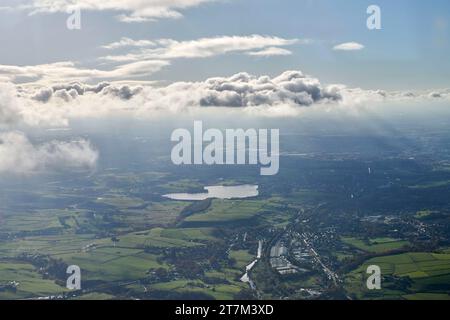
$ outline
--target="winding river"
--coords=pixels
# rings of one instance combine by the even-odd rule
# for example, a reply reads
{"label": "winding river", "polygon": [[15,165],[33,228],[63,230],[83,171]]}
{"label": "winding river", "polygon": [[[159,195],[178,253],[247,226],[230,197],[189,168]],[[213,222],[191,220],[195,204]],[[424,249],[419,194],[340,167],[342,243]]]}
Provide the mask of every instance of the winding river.
{"label": "winding river", "polygon": [[251,278],[250,279],[249,273],[252,269],[254,266],[262,256],[262,249],[263,241],[261,240],[259,240],[258,245],[257,255],[256,259],[246,266],[245,273],[240,279],[242,282],[249,283],[250,286],[252,290],[256,290],[256,287],[254,283]]}

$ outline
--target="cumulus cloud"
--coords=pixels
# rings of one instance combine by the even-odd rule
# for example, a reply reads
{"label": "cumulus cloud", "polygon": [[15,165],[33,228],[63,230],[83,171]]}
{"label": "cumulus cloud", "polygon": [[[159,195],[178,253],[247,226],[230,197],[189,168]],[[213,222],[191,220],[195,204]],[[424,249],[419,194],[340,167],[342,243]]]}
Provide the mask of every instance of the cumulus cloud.
{"label": "cumulus cloud", "polygon": [[44,87],[37,89],[35,93],[31,95],[31,98],[37,101],[45,103],[51,100],[51,98],[58,98],[68,102],[86,94],[92,93],[96,94],[100,93],[104,95],[114,96],[124,100],[128,100],[141,91],[143,87],[137,86],[133,87],[126,85],[117,86],[107,82],[102,82],[95,85],[89,85],[77,82],[65,84],[57,84],[50,87]]}
{"label": "cumulus cloud", "polygon": [[387,101],[424,101],[450,99],[450,90],[439,90],[416,92],[369,90],[357,88],[350,88],[340,84],[329,85],[323,84],[316,78],[304,74],[300,71],[287,71],[277,76],[256,76],[245,73],[239,73],[229,77],[216,77],[196,82],[177,82],[164,86],[157,86],[133,83],[100,82],[96,85],[88,85],[81,82],[65,83],[40,86],[0,85],[0,125],[9,126],[19,124],[44,127],[68,126],[71,119],[117,117],[137,117],[141,118],[185,112],[204,112],[208,109],[214,112],[215,108],[226,108],[245,113],[257,113],[261,115],[275,116],[289,114],[294,115],[306,107],[311,107],[320,105],[328,107],[340,106],[345,107],[353,107]]}
{"label": "cumulus cloud", "polygon": [[70,123],[70,119],[91,117],[98,118],[123,114],[128,114],[140,106],[128,103],[132,98],[140,94],[144,87],[133,82],[129,84],[102,82],[95,85],[90,85],[77,82],[65,84],[57,84],[49,86],[38,86],[34,85],[26,86],[0,83],[0,129],[21,126],[42,127],[46,128],[55,127],[67,127]]}
{"label": "cumulus cloud", "polygon": [[430,98],[442,98],[443,96],[444,95],[440,92],[431,92],[429,95]]}
{"label": "cumulus cloud", "polygon": [[365,48],[365,46],[359,43],[355,42],[346,42],[348,43],[344,43],[334,46],[333,50],[338,51],[356,51],[361,50]]}
{"label": "cumulus cloud", "polygon": [[54,91],[50,88],[40,88],[32,97],[33,99],[38,101],[45,102],[49,101],[50,99],[53,95]]}
{"label": "cumulus cloud", "polygon": [[8,7],[29,11],[31,14],[46,13],[67,12],[68,9],[76,7],[83,10],[98,11],[114,11],[118,13],[119,20],[126,22],[143,22],[163,18],[178,18],[182,17],[181,10],[198,6],[202,4],[216,1],[214,0],[124,0],[120,1],[116,0],[104,0],[100,1],[96,0],[25,0],[14,7]]}
{"label": "cumulus cloud", "polygon": [[203,94],[200,100],[200,106],[226,106],[239,107],[269,105],[288,104],[298,106],[309,106],[315,103],[331,101],[338,101],[342,98],[337,91],[330,87],[322,86],[318,79],[307,76],[299,71],[288,71],[275,78],[271,78],[266,76],[260,77],[252,76],[246,73],[240,73],[228,78],[215,78],[209,79],[199,87]]}
{"label": "cumulus cloud", "polygon": [[0,133],[0,173],[31,173],[37,171],[53,168],[64,168],[68,167],[75,168],[91,168],[95,167],[98,157],[98,153],[87,140],[82,140],[66,142],[62,141],[53,141],[41,144],[35,145],[21,132],[12,131]]}
{"label": "cumulus cloud", "polygon": [[96,85],[88,85],[78,82],[37,87],[25,87],[8,85],[9,93],[3,100],[1,111],[5,119],[30,126],[67,126],[71,118],[94,117],[101,117],[120,114],[145,115],[157,113],[174,113],[195,108],[210,107],[226,107],[239,108],[289,105],[293,107],[304,107],[319,103],[339,102],[342,98],[340,92],[336,86],[330,86],[322,85],[318,79],[305,75],[299,71],[288,71],[276,77],[262,76],[255,76],[245,73],[241,73],[228,77],[217,77],[198,82],[177,82],[164,87],[141,86],[103,82]]}
{"label": "cumulus cloud", "polygon": [[21,118],[20,109],[17,99],[16,94],[16,89],[14,85],[6,83],[0,83],[0,127],[6,125],[10,125],[19,122]]}
{"label": "cumulus cloud", "polygon": [[[204,58],[231,53],[237,53],[241,52],[246,53],[258,50],[266,50],[266,53],[286,53],[287,51],[280,48],[280,47],[292,45],[298,42],[298,39],[286,39],[278,37],[258,35],[252,35],[248,36],[227,36],[208,38],[201,38],[196,40],[184,41],[179,41],[171,39],[161,39],[153,41],[156,47],[152,48],[141,48],[137,51],[121,55],[110,55],[99,58],[104,61],[118,62],[150,60],[150,59],[167,60],[185,58]],[[145,40],[126,40],[125,42],[132,43],[136,46],[145,47]],[[112,48],[116,48],[122,44],[117,43],[112,43],[103,47]]]}
{"label": "cumulus cloud", "polygon": [[55,97],[52,89],[44,87],[36,89],[30,89],[8,83],[0,83],[0,129],[15,127],[20,125],[37,126],[67,126],[68,122],[67,118],[64,114],[63,108],[48,108],[40,102],[48,102]]}

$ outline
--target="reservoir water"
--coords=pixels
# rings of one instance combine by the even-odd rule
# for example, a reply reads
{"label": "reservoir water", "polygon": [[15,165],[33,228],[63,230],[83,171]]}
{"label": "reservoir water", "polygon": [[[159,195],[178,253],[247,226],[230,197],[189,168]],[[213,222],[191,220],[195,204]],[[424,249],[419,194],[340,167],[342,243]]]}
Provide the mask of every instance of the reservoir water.
{"label": "reservoir water", "polygon": [[174,200],[195,201],[199,201],[204,200],[209,198],[226,199],[242,199],[246,198],[255,197],[259,195],[258,189],[258,185],[241,185],[237,186],[207,186],[203,188],[207,191],[203,193],[181,193],[167,194],[162,196]]}

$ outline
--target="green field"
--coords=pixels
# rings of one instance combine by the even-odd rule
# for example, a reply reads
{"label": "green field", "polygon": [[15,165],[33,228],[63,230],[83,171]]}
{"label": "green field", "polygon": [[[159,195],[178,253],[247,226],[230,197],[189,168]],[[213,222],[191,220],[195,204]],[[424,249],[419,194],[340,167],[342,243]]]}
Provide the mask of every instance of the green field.
{"label": "green field", "polygon": [[417,211],[414,217],[418,219],[423,219],[428,217],[435,213],[439,213],[437,211],[427,210],[420,210],[422,211]]}
{"label": "green field", "polygon": [[[3,215],[1,233],[14,232],[37,232],[41,231],[44,232],[50,230],[56,230],[58,229],[62,231],[64,227],[60,222],[59,217],[72,216],[71,212],[67,210],[58,210],[55,209],[51,210],[35,210],[31,212],[26,212],[7,215]],[[81,218],[82,213],[79,213]]]}
{"label": "green field", "polygon": [[30,254],[55,255],[82,251],[82,248],[95,241],[95,235],[89,235],[61,234],[63,235],[47,236],[40,236],[26,237],[24,238],[6,242],[0,242],[0,253],[2,257],[14,257],[20,254],[26,253]]}
{"label": "green field", "polygon": [[15,291],[0,289],[0,299],[9,299],[28,298],[40,296],[58,295],[67,291],[67,288],[57,285],[54,281],[43,279],[41,274],[38,273],[32,265],[25,263],[10,261],[4,261],[0,261],[0,288],[12,281],[17,281],[17,286]]}
{"label": "green field", "polygon": [[[442,297],[446,295],[450,287],[450,254],[446,253],[406,253],[397,255],[384,256],[373,258],[363,263],[360,267],[346,275],[345,280],[345,287],[349,294],[359,299],[418,299],[425,297]],[[367,277],[366,270],[369,265],[376,265],[380,267],[383,276],[382,286],[382,290],[369,291],[365,285]]]}
{"label": "green field", "polygon": [[71,254],[66,254],[58,256],[68,264],[74,264],[80,266],[83,272],[83,280],[115,281],[124,280],[134,280],[144,278],[149,269],[160,268],[167,268],[167,266],[158,262],[158,255],[149,254],[137,249],[130,249],[107,247],[105,248],[100,248],[87,252],[83,252]]}
{"label": "green field", "polygon": [[254,260],[256,259],[256,257],[245,250],[231,250],[229,255],[230,257],[236,260],[236,267],[242,270],[245,270],[245,267],[249,264]]}
{"label": "green field", "polygon": [[[155,228],[148,231],[136,232],[131,233],[116,237],[120,241],[116,244],[121,247],[143,248],[148,247],[168,248],[169,247],[190,247],[202,245],[203,244],[195,242],[192,240],[203,239],[209,237],[205,234],[204,234],[199,231],[197,237],[192,230],[190,236],[188,231],[185,232],[176,230],[168,231],[162,228]],[[108,238],[99,243],[108,243]]]}
{"label": "green field", "polygon": [[414,189],[423,189],[434,188],[445,187],[449,185],[450,184],[450,180],[445,180],[443,181],[432,181],[430,182],[417,185],[410,186],[409,188]]}
{"label": "green field", "polygon": [[247,287],[247,285],[243,283],[235,282],[228,284],[218,284],[212,285],[206,284],[199,280],[177,280],[173,281],[164,283],[160,283],[150,286],[151,289],[157,290],[172,291],[180,293],[191,293],[195,292],[199,293],[203,293],[211,296],[218,300],[232,300],[235,294],[237,294],[242,289]]}
{"label": "green field", "polygon": [[75,297],[73,300],[109,300],[114,299],[114,296],[108,294],[102,293],[92,292],[94,293],[90,293]]}
{"label": "green field", "polygon": [[115,208],[113,213],[103,210],[104,209],[92,211],[84,209],[72,208],[23,211],[2,215],[0,235],[9,234],[19,234],[20,237],[44,234],[48,235],[53,234],[96,233],[104,231],[110,223],[116,223],[115,232],[124,232],[148,228],[155,226],[167,225],[175,222],[181,211],[186,207],[186,203],[174,201],[154,202],[144,202],[142,199],[130,197],[117,193],[111,193],[98,198],[92,202],[102,206],[110,206]]}
{"label": "green field", "polygon": [[[116,207],[120,210],[120,214],[114,214],[114,220],[127,226],[128,229],[134,229],[152,225],[163,225],[173,223],[186,205],[186,203],[174,201],[169,201],[150,203],[144,203],[142,200],[134,198],[128,198],[123,196],[119,196],[114,198],[105,198],[101,200],[102,203],[112,205]],[[140,208],[139,206],[145,206]]]}
{"label": "green field", "polygon": [[[143,252],[146,247],[163,248],[177,248],[202,246],[204,241],[214,241],[213,229],[169,229],[155,228],[147,231],[130,233],[117,237],[118,241],[113,242],[111,238],[96,239],[93,235],[63,235],[40,237],[30,237],[0,244],[0,252],[3,257],[13,258],[22,253],[48,255],[55,259],[61,259],[66,263],[79,265],[83,272],[83,280],[92,280],[113,281],[127,279],[137,279],[145,277],[148,270],[152,268],[168,268],[165,264],[158,262],[158,255]],[[7,278],[11,275],[5,273],[6,267],[0,271],[0,274],[10,281],[20,278],[20,272],[16,278]],[[35,273],[35,277],[43,277],[40,275]],[[0,268],[5,264],[0,262]]]}
{"label": "green field", "polygon": [[265,201],[249,200],[226,200],[214,199],[212,203],[211,207],[203,213],[195,214],[185,219],[186,222],[226,222],[238,220],[242,220],[249,219],[257,215],[263,207]]}
{"label": "green field", "polygon": [[191,241],[219,241],[214,235],[214,230],[216,229],[210,228],[169,228],[167,229],[162,229],[161,236],[168,238],[184,240]]}
{"label": "green field", "polygon": [[341,237],[341,241],[351,246],[364,251],[374,253],[381,253],[399,249],[409,244],[408,241],[406,241],[390,238],[376,238],[365,240],[352,237]]}

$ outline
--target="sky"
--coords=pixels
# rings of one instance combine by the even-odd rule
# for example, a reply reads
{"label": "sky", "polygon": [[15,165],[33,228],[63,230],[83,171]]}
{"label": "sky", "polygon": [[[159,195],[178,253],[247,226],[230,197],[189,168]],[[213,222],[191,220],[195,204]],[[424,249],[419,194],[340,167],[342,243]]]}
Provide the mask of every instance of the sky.
{"label": "sky", "polygon": [[[358,118],[370,130],[381,131],[395,126],[393,114],[421,123],[437,104],[447,117],[450,97],[450,2],[446,0],[423,1],[413,0],[129,0],[0,0],[0,174],[36,172],[51,167],[95,167],[101,153],[88,135],[75,133],[76,124],[91,124],[95,128],[109,122],[105,129],[113,145],[117,143],[113,137],[117,131],[112,120],[166,124],[189,119],[232,119],[238,125],[275,119],[281,128],[287,120],[299,128],[305,119],[316,119],[312,126],[326,130],[328,125],[316,120],[334,116],[346,127],[353,127]],[[381,29],[370,30],[367,26],[367,10],[372,4],[380,8]],[[48,140],[42,132],[61,132],[69,133],[60,139]],[[75,25],[78,8],[80,13],[80,28],[67,28]]]}
{"label": "sky", "polygon": [[[238,72],[274,76],[288,70],[298,70],[318,78],[324,83],[336,83],[368,89],[405,90],[436,89],[450,87],[450,2],[443,0],[429,2],[418,0],[375,1],[355,0],[350,1],[334,0],[134,0],[115,1],[68,0],[0,0],[0,76],[11,81],[11,68],[1,68],[1,66],[40,66],[63,62],[74,62],[76,69],[104,71],[120,70],[116,72],[90,73],[86,76],[67,77],[68,82],[78,77],[84,82],[94,83],[104,80],[156,80],[168,83],[178,81],[198,81],[217,76],[230,76]],[[369,30],[366,26],[367,6],[377,4],[381,9],[382,30]],[[70,30],[66,27],[67,9],[75,4],[81,8],[81,30]],[[107,49],[106,45],[119,42],[124,37],[141,43]],[[335,50],[340,44],[359,43],[359,50]],[[104,58],[113,56],[117,59],[135,53],[134,61],[113,61]],[[56,75],[49,75],[45,81],[53,81]],[[12,82],[23,82],[23,78],[19,77]],[[40,73],[51,73],[48,67]],[[146,54],[135,54],[145,49]],[[61,73],[55,67],[53,73]],[[138,61],[142,64],[129,65]],[[136,72],[135,67],[143,72]]]}

